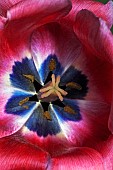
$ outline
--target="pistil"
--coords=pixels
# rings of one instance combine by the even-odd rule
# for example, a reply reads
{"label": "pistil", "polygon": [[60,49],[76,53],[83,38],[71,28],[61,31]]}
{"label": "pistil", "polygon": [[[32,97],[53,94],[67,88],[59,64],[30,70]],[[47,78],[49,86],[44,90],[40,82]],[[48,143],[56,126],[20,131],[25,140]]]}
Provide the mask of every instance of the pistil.
{"label": "pistil", "polygon": [[52,77],[52,82],[49,84],[50,85],[44,88],[40,89],[41,94],[42,92],[41,98],[44,98],[50,96],[52,94],[57,95],[60,100],[63,101],[63,96],[67,95],[67,92],[60,88],[59,87],[60,80],[60,76],[57,76],[56,79],[54,74],[52,74],[51,79]]}

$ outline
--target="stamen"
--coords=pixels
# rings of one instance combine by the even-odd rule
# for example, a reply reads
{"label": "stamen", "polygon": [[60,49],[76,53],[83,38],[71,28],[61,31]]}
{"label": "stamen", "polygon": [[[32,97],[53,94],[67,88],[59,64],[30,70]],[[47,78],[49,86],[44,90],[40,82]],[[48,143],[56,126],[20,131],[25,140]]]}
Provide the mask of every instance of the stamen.
{"label": "stamen", "polygon": [[75,110],[74,110],[69,106],[65,106],[64,109],[64,111],[72,114],[76,114]]}
{"label": "stamen", "polygon": [[63,101],[63,98],[60,92],[56,90],[57,91],[55,91],[60,100]]}
{"label": "stamen", "polygon": [[24,99],[19,102],[19,104],[20,106],[24,104],[29,101],[29,97],[28,97]]}
{"label": "stamen", "polygon": [[22,107],[26,109],[28,109],[28,106],[24,105]]}
{"label": "stamen", "polygon": [[52,86],[48,86],[48,87],[40,89],[39,91],[41,92],[45,92],[53,88]]}
{"label": "stamen", "polygon": [[51,79],[52,77],[52,82],[54,88],[55,85],[55,75],[53,73]]}
{"label": "stamen", "polygon": [[47,97],[55,91],[52,89],[50,90],[45,93],[41,95],[41,98],[43,98]]}
{"label": "stamen", "polygon": [[52,120],[50,113],[47,111],[46,110],[43,114],[44,117],[48,120]]}
{"label": "stamen", "polygon": [[56,69],[56,61],[53,59],[51,59],[49,65],[49,70],[52,71]]}
{"label": "stamen", "polygon": [[28,79],[33,83],[34,81],[34,76],[30,75],[23,74],[24,77]]}
{"label": "stamen", "polygon": [[82,90],[81,84],[80,86],[78,83],[72,82],[70,82],[66,84],[66,87],[74,88],[78,90]]}
{"label": "stamen", "polygon": [[68,93],[62,89],[58,87],[57,91],[58,90],[62,95],[67,95]]}
{"label": "stamen", "polygon": [[56,86],[58,86],[60,82],[60,76],[57,76],[56,81]]}
{"label": "stamen", "polygon": [[19,106],[21,106],[26,109],[28,109],[28,106],[24,105],[25,103],[29,101],[29,97],[26,98],[19,102]]}
{"label": "stamen", "polygon": [[63,100],[62,94],[63,96],[67,95],[67,92],[60,88],[58,86],[60,82],[60,76],[56,76],[58,77],[55,79],[55,75],[53,73],[51,77],[52,79],[52,83],[49,83],[51,84],[47,87],[40,89],[40,92],[44,94],[41,95],[41,98],[43,98],[47,97],[52,94],[53,94],[55,95],[55,93],[62,102]]}

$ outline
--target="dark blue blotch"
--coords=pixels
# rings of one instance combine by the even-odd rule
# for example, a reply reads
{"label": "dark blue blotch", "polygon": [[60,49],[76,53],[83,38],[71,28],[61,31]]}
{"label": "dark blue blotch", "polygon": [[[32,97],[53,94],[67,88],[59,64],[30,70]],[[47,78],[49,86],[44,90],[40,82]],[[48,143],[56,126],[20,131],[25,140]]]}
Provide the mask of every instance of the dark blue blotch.
{"label": "dark blue blotch", "polygon": [[49,111],[51,116],[51,120],[47,120],[43,115],[43,110],[41,106],[39,106],[33,113],[31,117],[30,117],[28,121],[25,125],[30,130],[37,133],[38,136],[47,137],[49,135],[55,135],[61,131],[61,130],[56,117],[53,111],[49,108]]}
{"label": "dark blue blotch", "polygon": [[[5,107],[5,111],[7,114],[11,114],[23,116],[29,112],[34,106],[36,102],[32,102],[30,101],[29,103],[29,101],[22,106],[21,107],[19,104],[20,101],[26,98],[32,96],[30,95],[25,95],[24,93],[20,92],[15,92],[8,101]],[[27,106],[28,108],[29,109],[25,109],[23,106]]]}
{"label": "dark blue blotch", "polygon": [[75,99],[82,99],[87,95],[88,91],[88,80],[86,75],[85,75],[80,71],[76,69],[72,66],[70,66],[67,70],[62,76],[61,79],[60,86],[65,86],[67,83],[72,82],[78,83],[82,88],[83,89],[79,90],[72,88],[67,87],[65,90],[69,93],[66,95],[66,98]]}
{"label": "dark blue blotch", "polygon": [[10,79],[11,83],[14,87],[22,89],[28,91],[35,91],[35,89],[33,83],[29,80],[24,77],[23,74],[29,75],[33,75],[38,82],[40,82],[40,79],[37,71],[33,61],[32,59],[28,59],[27,57],[23,59],[22,62],[17,61],[13,67],[13,71],[12,69],[13,73],[11,74],[10,75]]}
{"label": "dark blue blotch", "polygon": [[80,112],[79,105],[78,107],[77,102],[73,101],[67,99],[67,101],[65,98],[63,102],[65,106],[69,106],[77,113],[73,114],[75,113],[71,113],[65,112],[63,107],[60,107],[56,105],[53,105],[53,107],[55,111],[59,118],[60,119],[63,121],[78,121],[82,119]]}
{"label": "dark blue blotch", "polygon": [[53,74],[55,74],[57,77],[57,75],[61,75],[61,74],[63,70],[63,68],[57,58],[56,55],[51,55],[53,54],[49,55],[45,61],[43,62],[39,71],[39,73],[41,77],[43,82],[45,82],[47,78],[50,71],[49,68],[49,64],[52,58],[53,59],[54,59],[56,63],[56,68],[53,72],[52,70]]}

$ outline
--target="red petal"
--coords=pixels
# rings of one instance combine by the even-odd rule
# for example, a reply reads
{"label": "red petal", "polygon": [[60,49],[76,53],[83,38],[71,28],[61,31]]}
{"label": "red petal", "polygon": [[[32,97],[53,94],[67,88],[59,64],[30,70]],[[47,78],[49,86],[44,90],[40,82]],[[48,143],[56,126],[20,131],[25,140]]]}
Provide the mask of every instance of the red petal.
{"label": "red petal", "polygon": [[88,82],[88,92],[86,97],[84,98],[87,100],[99,102],[104,102],[109,104],[110,105],[111,105],[112,95],[112,67],[111,63],[105,61],[92,54],[92,52],[88,52],[85,48],[85,50],[83,49],[81,53],[77,59],[76,60],[74,64],[75,68],[82,71],[82,73],[86,75],[89,81]]}
{"label": "red petal", "polygon": [[5,17],[0,16],[0,29],[1,31],[4,27],[7,20]]}
{"label": "red petal", "polygon": [[67,14],[69,12],[71,5],[71,3],[67,0],[55,0],[53,4],[53,1],[49,1],[45,0],[41,1],[42,0],[37,1],[35,0],[27,1],[29,0],[24,0],[13,6],[8,11],[9,20],[10,18],[11,20],[27,17],[31,15],[31,16],[37,14],[38,18],[38,20],[39,20],[45,16],[48,16],[52,14],[53,16],[56,12],[57,13],[57,17]]}
{"label": "red petal", "polygon": [[82,43],[91,53],[96,55],[97,56],[107,60],[111,62],[113,61],[113,36],[112,34],[106,25],[104,21],[100,20],[96,17],[89,11],[85,10],[81,10],[77,15],[76,18],[74,28],[75,33],[78,37]]}
{"label": "red petal", "polygon": [[[70,141],[68,141],[62,132],[56,135],[49,135],[46,137],[42,137],[38,136],[36,132],[31,131],[26,127],[24,126],[21,130],[20,132],[23,137],[24,137],[26,141],[32,144],[37,147],[37,146],[48,152],[50,155],[54,156],[61,155],[66,149],[71,147],[71,145]],[[56,149],[57,147],[57,151]]]}
{"label": "red petal", "polygon": [[110,106],[105,103],[104,103],[97,101],[77,100],[78,104],[80,108],[82,117],[82,121],[77,124],[75,123],[76,124],[69,122],[70,126],[72,129],[69,135],[68,135],[70,140],[74,143],[76,140],[76,144],[84,146],[89,146],[94,147],[96,143],[106,140],[109,136],[110,135],[110,131],[108,129],[108,121],[110,109]]}
{"label": "red petal", "polygon": [[108,126],[112,134],[113,134],[113,69],[112,72],[112,90],[111,94],[112,92],[112,97],[111,110],[109,118]]}
{"label": "red petal", "polygon": [[95,147],[98,152],[100,152],[103,158],[104,168],[105,170],[109,170],[107,169],[112,170],[113,168],[113,135],[112,135],[107,139],[109,140],[102,142],[104,143],[100,143],[96,146]]}
{"label": "red petal", "polygon": [[17,50],[15,50],[19,47],[18,51],[21,51],[21,48],[23,44],[29,47],[29,39],[33,30],[34,29],[43,24],[53,21],[62,17],[68,13],[71,7],[71,5],[70,1],[66,0],[60,1],[62,0],[55,0],[54,3],[51,1],[46,0],[46,1],[39,0],[41,1],[33,0],[25,0],[16,4],[10,8],[8,9],[7,14],[8,21],[3,31],[4,31],[4,37],[6,37],[10,46],[11,49],[17,53]]}
{"label": "red petal", "polygon": [[59,169],[66,170],[87,170],[85,169],[90,170],[94,170],[92,169],[100,170],[104,170],[103,164],[102,162],[102,158],[98,152],[92,149],[88,148],[77,148],[73,150],[73,149],[68,150],[68,153],[65,153],[65,154],[52,159],[50,163],[50,166],[52,170],[57,170],[55,169],[61,170]]}
{"label": "red petal", "polygon": [[74,22],[75,18],[75,17],[80,10],[85,9],[86,9],[94,13],[96,16],[101,18],[106,21],[107,24],[109,28],[112,26],[113,22],[113,2],[110,0],[107,4],[103,4],[99,2],[97,2],[93,0],[72,0],[72,9],[67,18],[72,22]]}
{"label": "red petal", "polygon": [[23,35],[23,31],[30,31],[34,28],[35,28],[40,25],[53,21],[60,18],[60,17],[64,16],[70,11],[71,7],[71,3],[67,0],[55,0],[53,4],[53,1],[51,0],[52,1],[45,0],[41,1],[43,0],[37,1],[38,0],[33,0],[27,1],[29,0],[25,0],[16,4],[10,8],[7,12],[7,17],[9,20],[9,25],[7,25],[7,29],[8,28],[13,30],[13,32],[18,30],[19,33],[20,31]]}
{"label": "red petal", "polygon": [[39,169],[42,170],[46,169],[48,162],[48,158],[49,160],[48,154],[37,147],[35,147],[26,142],[23,138],[18,135],[14,135],[12,136],[11,136],[0,139],[0,169],[5,170],[12,170],[10,169],[18,170],[22,169],[27,170],[35,170]]}

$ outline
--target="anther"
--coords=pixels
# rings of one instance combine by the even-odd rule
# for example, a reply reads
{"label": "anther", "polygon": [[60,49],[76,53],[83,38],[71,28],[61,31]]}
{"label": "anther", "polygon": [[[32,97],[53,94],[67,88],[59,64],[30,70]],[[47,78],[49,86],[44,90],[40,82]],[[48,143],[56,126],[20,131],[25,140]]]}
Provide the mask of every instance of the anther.
{"label": "anther", "polygon": [[28,97],[24,99],[19,102],[19,104],[20,106],[24,104],[29,101],[29,97]]}
{"label": "anther", "polygon": [[46,110],[43,114],[44,117],[48,120],[52,120],[50,113],[47,111]]}
{"label": "anther", "polygon": [[67,87],[73,88],[78,90],[82,90],[81,84],[80,86],[78,83],[72,82],[70,82],[66,84],[66,88]]}
{"label": "anther", "polygon": [[56,69],[56,63],[55,59],[51,59],[49,65],[49,70],[52,71]]}
{"label": "anther", "polygon": [[21,106],[26,109],[28,109],[28,106],[24,105],[25,103],[29,101],[29,97],[28,97],[24,99],[19,102],[19,106]]}
{"label": "anther", "polygon": [[34,76],[30,75],[23,74],[23,76],[29,80],[33,83],[34,81]]}
{"label": "anther", "polygon": [[69,106],[65,106],[64,109],[64,111],[69,113],[72,114],[76,114],[75,110],[74,110]]}

